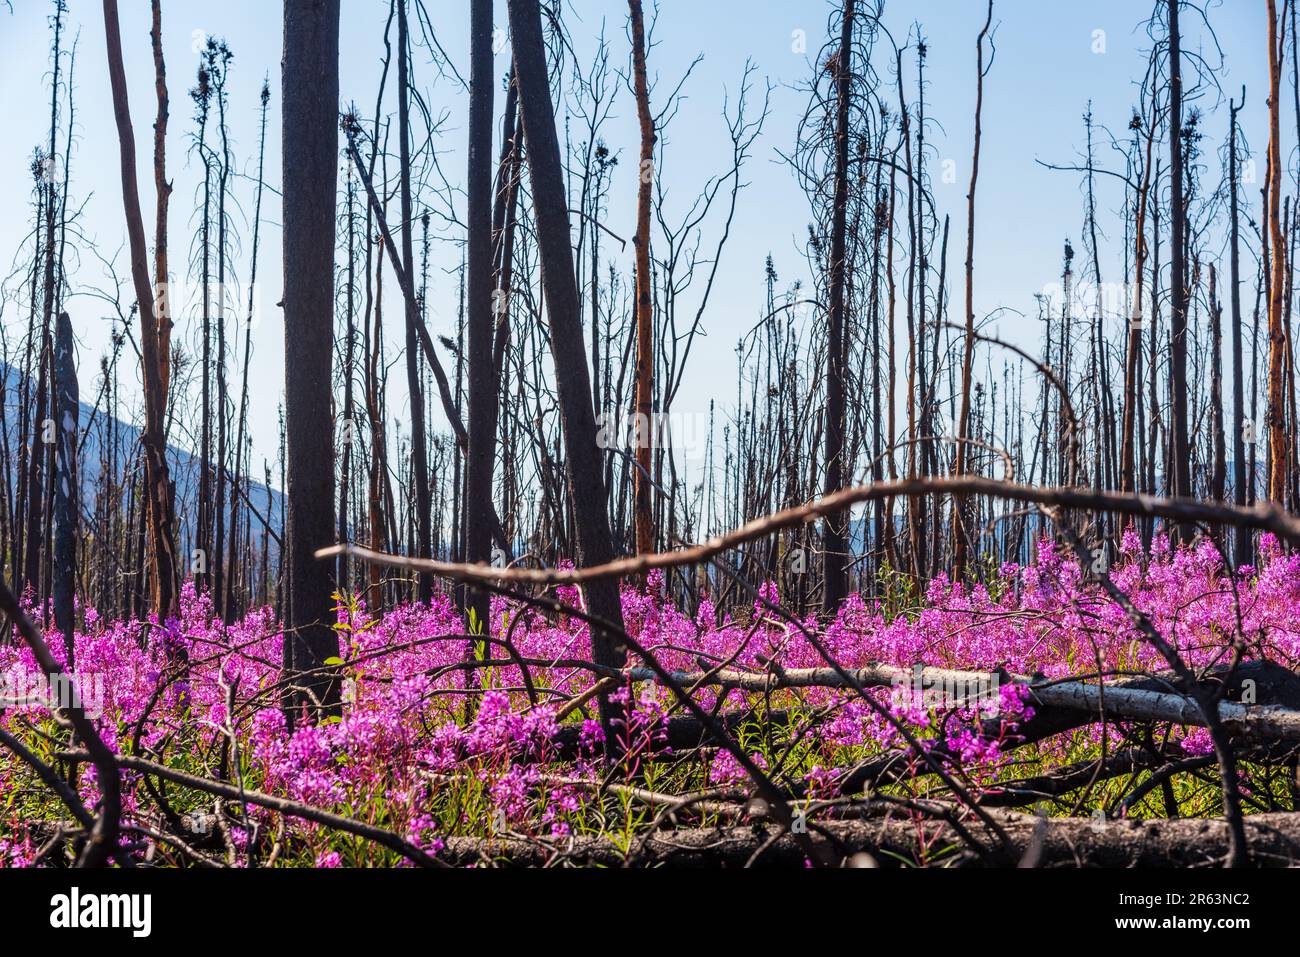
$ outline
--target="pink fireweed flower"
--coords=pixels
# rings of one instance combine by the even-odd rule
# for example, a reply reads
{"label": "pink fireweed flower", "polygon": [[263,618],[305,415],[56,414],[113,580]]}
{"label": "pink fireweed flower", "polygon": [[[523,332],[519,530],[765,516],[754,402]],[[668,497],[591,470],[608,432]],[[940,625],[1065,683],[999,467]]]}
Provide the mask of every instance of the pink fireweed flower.
{"label": "pink fireweed flower", "polygon": [[[725,785],[738,783],[749,780],[749,775],[730,751],[721,749],[715,757],[710,767],[709,776],[710,783],[718,785]],[[767,771],[767,762],[761,754],[755,752],[749,755],[750,760],[762,770]]]}

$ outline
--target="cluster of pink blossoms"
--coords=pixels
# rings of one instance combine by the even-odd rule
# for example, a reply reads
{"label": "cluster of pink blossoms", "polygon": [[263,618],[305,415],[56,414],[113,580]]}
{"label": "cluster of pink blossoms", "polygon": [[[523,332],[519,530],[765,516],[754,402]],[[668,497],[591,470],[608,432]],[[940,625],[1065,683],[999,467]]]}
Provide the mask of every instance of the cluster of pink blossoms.
{"label": "cluster of pink blossoms", "polygon": [[[373,616],[360,600],[341,604],[338,619],[344,687],[342,716],[289,729],[279,703],[281,636],[270,609],[258,610],[227,626],[214,617],[208,598],[185,586],[177,619],[168,623],[102,620],[88,609],[76,641],[77,674],[94,679],[96,724],[109,747],[211,774],[223,749],[237,755],[245,785],[347,813],[366,814],[435,853],[449,834],[479,826],[470,811],[451,815],[436,805],[448,788],[473,785],[477,811],[517,829],[563,834],[578,822],[590,782],[604,773],[596,761],[607,734],[588,706],[558,718],[565,702],[591,688],[593,673],[570,664],[529,668],[527,677],[493,644],[491,669],[467,672],[464,622],[449,595]],[[1060,547],[1044,541],[1030,566],[1004,565],[995,581],[969,587],[940,576],[929,583],[920,609],[894,610],[861,595],[850,596],[829,624],[779,617],[765,604],[780,602],[774,585],[763,586],[763,602],[727,614],[706,598],[686,611],[666,599],[662,577],[653,573],[643,588],[623,587],[623,614],[628,631],[670,671],[698,671],[703,661],[762,671],[773,661],[790,670],[828,664],[805,630],[844,668],[883,662],[909,669],[917,664],[1060,677],[1098,671],[1157,671],[1165,664],[1119,609]],[[1252,653],[1292,666],[1300,659],[1300,556],[1286,554],[1265,535],[1256,567],[1228,571],[1212,541],[1174,551],[1158,536],[1148,554],[1130,529],[1111,577],[1192,665],[1218,660],[1239,629]],[[814,795],[833,793],[846,750],[897,747],[900,731],[882,710],[966,766],[995,765],[1001,740],[977,733],[972,717],[999,718],[1008,734],[1028,715],[1023,687],[1003,684],[990,700],[971,703],[937,738],[931,709],[888,688],[871,690],[881,709],[841,690],[802,689],[781,699],[808,708],[830,705],[830,717],[809,729],[797,775]],[[575,617],[551,617],[498,598],[489,627],[525,659],[562,662],[588,657],[587,627]],[[665,727],[676,704],[670,688],[640,681],[615,693],[625,719],[612,729],[633,778],[664,754]],[[0,756],[0,861],[23,864],[36,853],[27,825],[32,816],[30,773],[7,753]],[[747,774],[731,752],[718,749],[701,757],[694,786],[742,785]],[[45,703],[34,701],[0,711],[0,726],[26,740],[49,715]],[[40,677],[25,646],[0,646],[0,678]],[[695,698],[706,709],[752,708],[755,694],[701,688]],[[124,815],[144,817],[150,798],[136,773],[125,774]],[[88,807],[98,798],[93,771],[83,765],[76,784]],[[1189,754],[1210,750],[1203,731],[1178,735]],[[338,852],[322,839],[312,859],[322,868],[339,862]],[[250,829],[272,827],[275,815],[250,807]],[[745,752],[765,771],[772,758],[745,744]],[[557,598],[578,606],[577,589],[557,588]],[[173,675],[177,649],[190,661],[184,675]],[[308,840],[314,827],[292,824]]]}

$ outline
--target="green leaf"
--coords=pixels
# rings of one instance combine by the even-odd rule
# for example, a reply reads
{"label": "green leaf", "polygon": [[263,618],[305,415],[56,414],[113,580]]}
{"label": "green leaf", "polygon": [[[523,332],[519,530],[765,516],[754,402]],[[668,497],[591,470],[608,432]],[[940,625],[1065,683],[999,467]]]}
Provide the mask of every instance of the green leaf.
{"label": "green leaf", "polygon": [[341,666],[345,664],[342,658],[336,656],[332,656],[324,659],[323,664],[327,666]]}

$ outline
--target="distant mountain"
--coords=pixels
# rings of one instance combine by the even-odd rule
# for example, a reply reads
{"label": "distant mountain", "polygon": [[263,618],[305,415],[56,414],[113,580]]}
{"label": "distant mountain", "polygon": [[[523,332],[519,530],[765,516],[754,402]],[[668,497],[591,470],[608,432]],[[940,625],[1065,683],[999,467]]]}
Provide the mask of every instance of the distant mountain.
{"label": "distant mountain", "polygon": [[[119,476],[128,471],[139,452],[141,429],[116,418],[111,423],[105,411],[84,400],[97,398],[97,378],[86,379],[83,366],[83,379],[80,384],[80,426],[83,436],[80,450],[79,473],[84,509],[94,511],[96,492],[102,472],[106,467]],[[187,555],[192,541],[200,475],[198,457],[189,450],[169,444],[167,454],[170,477],[174,487],[179,551]],[[261,515],[278,535],[284,506],[282,493],[254,479],[246,478],[240,482],[257,514],[252,517],[254,540],[260,545]],[[20,413],[21,371],[0,361],[0,387],[3,391],[3,426],[9,454],[17,459],[16,443]],[[105,448],[111,428],[114,448]],[[270,541],[272,556],[277,551],[273,536]]]}

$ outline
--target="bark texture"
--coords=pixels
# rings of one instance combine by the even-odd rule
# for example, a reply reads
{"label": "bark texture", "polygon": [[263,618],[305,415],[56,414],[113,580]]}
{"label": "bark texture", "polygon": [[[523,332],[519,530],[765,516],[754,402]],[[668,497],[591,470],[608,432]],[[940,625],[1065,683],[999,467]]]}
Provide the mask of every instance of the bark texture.
{"label": "bark texture", "polygon": [[[285,350],[285,410],[287,481],[285,664],[291,674],[316,668],[339,651],[334,628],[332,563],[315,560],[314,551],[333,543],[334,459],[333,427],[330,420],[333,337],[333,267],[338,138],[338,80],[339,0],[303,0],[285,6],[282,78],[283,251]],[[292,710],[310,698],[327,707],[338,700],[337,679],[317,675],[304,680],[288,699]]]}

